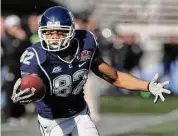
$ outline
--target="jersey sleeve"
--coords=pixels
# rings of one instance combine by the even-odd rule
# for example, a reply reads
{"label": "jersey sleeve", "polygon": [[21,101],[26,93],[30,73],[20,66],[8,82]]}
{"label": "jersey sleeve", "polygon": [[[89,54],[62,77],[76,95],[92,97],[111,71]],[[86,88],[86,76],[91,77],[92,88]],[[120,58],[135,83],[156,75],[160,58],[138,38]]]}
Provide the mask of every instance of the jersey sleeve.
{"label": "jersey sleeve", "polygon": [[30,47],[26,49],[22,55],[20,59],[20,63],[21,63],[20,69],[21,73],[30,73],[28,74],[32,73],[39,74],[41,73],[40,65],[45,61],[45,57],[44,55],[40,53],[41,52],[32,47]]}
{"label": "jersey sleeve", "polygon": [[94,49],[92,61],[92,63],[97,61],[98,58],[101,58],[100,53],[99,45],[97,41],[97,38],[93,35],[95,34],[89,33],[91,34],[90,39],[90,43]]}

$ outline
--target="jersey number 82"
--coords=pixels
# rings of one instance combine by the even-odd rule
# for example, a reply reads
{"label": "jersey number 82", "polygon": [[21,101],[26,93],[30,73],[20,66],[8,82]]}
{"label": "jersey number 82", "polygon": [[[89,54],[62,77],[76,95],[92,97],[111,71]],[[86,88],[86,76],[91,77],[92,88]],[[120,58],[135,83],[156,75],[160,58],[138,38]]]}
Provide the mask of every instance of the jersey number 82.
{"label": "jersey number 82", "polygon": [[[81,92],[83,87],[87,80],[88,70],[86,69],[82,69],[77,71],[71,76],[72,75],[63,75],[56,77],[53,81],[53,94],[57,96],[66,97],[70,94],[76,95],[80,93]],[[77,82],[77,86],[73,89],[72,87],[72,83],[74,82]]]}

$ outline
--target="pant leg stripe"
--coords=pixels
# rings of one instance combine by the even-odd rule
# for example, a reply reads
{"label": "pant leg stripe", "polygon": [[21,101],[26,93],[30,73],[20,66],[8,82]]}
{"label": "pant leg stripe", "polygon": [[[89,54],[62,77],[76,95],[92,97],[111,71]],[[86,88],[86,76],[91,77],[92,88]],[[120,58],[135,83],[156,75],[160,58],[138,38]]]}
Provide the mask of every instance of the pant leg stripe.
{"label": "pant leg stripe", "polygon": [[42,136],[45,136],[45,133],[43,128],[39,121],[38,122],[39,126]]}

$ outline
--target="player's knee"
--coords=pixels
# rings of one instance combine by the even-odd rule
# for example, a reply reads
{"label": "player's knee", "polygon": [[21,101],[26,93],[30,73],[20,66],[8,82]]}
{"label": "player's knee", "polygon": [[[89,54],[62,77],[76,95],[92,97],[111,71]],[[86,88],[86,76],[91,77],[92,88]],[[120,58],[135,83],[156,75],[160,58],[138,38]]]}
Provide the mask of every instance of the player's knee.
{"label": "player's knee", "polygon": [[50,133],[49,136],[64,136],[65,135],[59,126],[56,126],[53,128],[52,129]]}
{"label": "player's knee", "polygon": [[77,125],[74,130],[73,133],[73,135],[71,136],[99,136],[99,134],[95,124],[94,123],[88,115],[81,115],[80,119],[77,124]]}

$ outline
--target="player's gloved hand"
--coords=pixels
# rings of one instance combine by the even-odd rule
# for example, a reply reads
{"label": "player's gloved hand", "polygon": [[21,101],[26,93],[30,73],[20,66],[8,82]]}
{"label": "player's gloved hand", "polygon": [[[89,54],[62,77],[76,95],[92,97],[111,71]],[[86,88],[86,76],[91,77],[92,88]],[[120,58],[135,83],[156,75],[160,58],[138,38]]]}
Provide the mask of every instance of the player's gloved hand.
{"label": "player's gloved hand", "polygon": [[169,94],[172,93],[168,90],[164,88],[165,86],[169,84],[169,81],[166,81],[162,83],[158,83],[158,81],[159,75],[157,74],[156,73],[152,81],[149,83],[148,88],[151,93],[155,96],[154,103],[156,103],[156,101],[157,103],[159,96],[161,100],[164,101],[165,99],[163,95],[163,93]]}
{"label": "player's gloved hand", "polygon": [[21,89],[20,91],[21,78],[19,78],[16,82],[14,86],[13,91],[11,98],[13,102],[13,103],[20,104],[26,104],[32,102],[31,98],[30,100],[29,98],[35,94],[32,92],[36,91],[31,89],[29,88],[28,88],[22,91]]}

